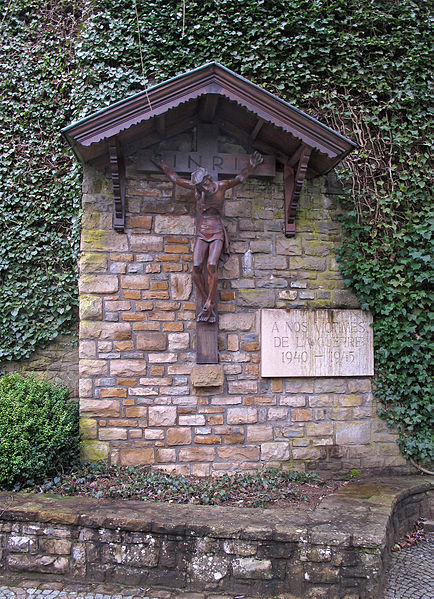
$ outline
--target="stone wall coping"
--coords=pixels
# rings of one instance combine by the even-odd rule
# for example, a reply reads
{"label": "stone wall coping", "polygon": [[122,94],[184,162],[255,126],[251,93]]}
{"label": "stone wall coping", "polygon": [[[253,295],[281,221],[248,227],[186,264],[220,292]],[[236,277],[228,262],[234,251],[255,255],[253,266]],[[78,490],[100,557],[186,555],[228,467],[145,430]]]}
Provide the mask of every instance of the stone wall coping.
{"label": "stone wall coping", "polygon": [[118,529],[162,534],[217,538],[222,539],[269,540],[288,542],[304,542],[342,546],[376,547],[385,545],[388,523],[396,504],[409,496],[434,491],[433,477],[408,476],[404,477],[371,478],[349,483],[327,498],[312,512],[304,512],[286,508],[268,509],[174,504],[128,500],[110,500],[76,496],[32,495],[25,493],[0,493],[0,520],[41,522],[49,524],[69,525],[93,528]]}

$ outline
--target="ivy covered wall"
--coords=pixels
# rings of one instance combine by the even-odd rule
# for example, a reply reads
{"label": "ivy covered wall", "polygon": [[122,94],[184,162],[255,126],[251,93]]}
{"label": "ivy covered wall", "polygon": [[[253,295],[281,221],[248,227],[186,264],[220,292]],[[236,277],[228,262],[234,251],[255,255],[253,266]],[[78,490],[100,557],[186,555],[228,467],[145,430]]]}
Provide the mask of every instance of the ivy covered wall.
{"label": "ivy covered wall", "polygon": [[432,282],[433,222],[429,156],[431,131],[429,86],[432,60],[429,3],[409,0],[258,0],[250,2],[233,0],[148,0],[54,0],[1,0],[0,61],[4,77],[0,80],[2,152],[0,163],[0,361],[23,358],[73,326],[76,301],[76,265],[79,223],[80,169],[58,133],[63,125],[145,87],[214,59],[290,102],[356,141],[359,145],[340,173],[346,188],[345,240],[341,252],[341,270],[363,305],[374,313],[378,396],[384,405],[384,416],[398,427],[402,452],[427,465],[432,459],[432,380],[429,373],[433,327],[430,292]]}

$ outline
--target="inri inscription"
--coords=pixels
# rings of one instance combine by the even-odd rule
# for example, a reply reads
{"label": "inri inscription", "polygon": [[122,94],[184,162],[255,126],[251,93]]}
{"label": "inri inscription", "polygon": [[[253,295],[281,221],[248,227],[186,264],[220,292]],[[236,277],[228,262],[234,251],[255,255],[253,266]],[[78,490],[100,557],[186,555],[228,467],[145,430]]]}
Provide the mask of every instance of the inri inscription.
{"label": "inri inscription", "polygon": [[372,317],[370,313],[359,310],[285,310],[271,309],[261,311],[261,376],[266,377],[309,377],[332,376],[372,376],[374,372]]}

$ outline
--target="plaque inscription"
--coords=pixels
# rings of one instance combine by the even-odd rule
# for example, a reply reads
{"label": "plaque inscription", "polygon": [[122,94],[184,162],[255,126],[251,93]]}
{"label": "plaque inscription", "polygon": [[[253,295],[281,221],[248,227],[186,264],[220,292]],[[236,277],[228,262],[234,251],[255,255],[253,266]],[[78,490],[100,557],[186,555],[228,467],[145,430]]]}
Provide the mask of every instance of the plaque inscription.
{"label": "plaque inscription", "polygon": [[310,377],[333,376],[372,376],[374,372],[372,314],[359,310],[295,310],[263,309],[261,313],[261,376],[266,377]]}

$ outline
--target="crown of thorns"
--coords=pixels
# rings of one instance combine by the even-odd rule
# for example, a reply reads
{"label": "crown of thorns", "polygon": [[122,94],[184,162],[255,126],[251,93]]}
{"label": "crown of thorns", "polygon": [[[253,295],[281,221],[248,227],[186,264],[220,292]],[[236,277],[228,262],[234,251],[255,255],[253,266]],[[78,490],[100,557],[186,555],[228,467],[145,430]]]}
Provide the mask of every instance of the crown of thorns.
{"label": "crown of thorns", "polygon": [[201,167],[200,167],[191,174],[191,178],[190,183],[193,185],[197,185],[201,183],[208,175],[209,177],[209,173],[205,168]]}

